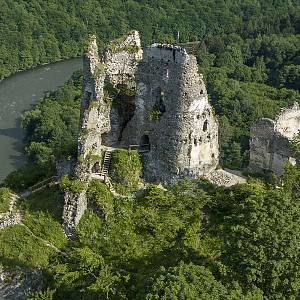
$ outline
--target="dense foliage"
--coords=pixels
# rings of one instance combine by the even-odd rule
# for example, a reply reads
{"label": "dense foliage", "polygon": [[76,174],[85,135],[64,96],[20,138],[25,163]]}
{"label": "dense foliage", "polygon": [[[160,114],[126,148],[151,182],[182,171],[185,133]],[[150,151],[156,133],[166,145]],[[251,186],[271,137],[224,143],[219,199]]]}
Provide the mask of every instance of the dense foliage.
{"label": "dense foliage", "polygon": [[[33,294],[30,299],[235,299],[253,300],[272,299],[300,299],[300,169],[288,165],[283,180],[270,183],[252,179],[246,184],[226,189],[216,187],[202,180],[194,181],[184,180],[167,189],[140,181],[142,165],[138,153],[119,150],[113,153],[110,174],[119,195],[113,195],[104,184],[93,180],[87,189],[88,208],[77,229],[77,240],[67,241],[62,230],[61,223],[63,200],[61,191],[66,190],[75,194],[83,190],[80,182],[64,177],[59,188],[53,187],[32,195],[18,207],[24,215],[22,223],[0,231],[0,260],[4,268],[43,268],[47,277],[43,291]],[[221,164],[235,168],[247,166],[250,127],[260,117],[274,117],[280,108],[300,100],[300,4],[295,0],[219,1],[215,0],[155,1],[88,0],[84,1],[32,1],[0,0],[0,79],[16,71],[47,62],[80,55],[88,33],[97,33],[101,48],[110,40],[132,29],[140,30],[144,45],[153,41],[174,42],[179,30],[179,43],[199,42],[187,44],[197,56],[201,73],[204,73],[211,101],[220,123]],[[47,94],[41,103],[23,115],[22,124],[25,130],[26,153],[29,159],[28,165],[8,176],[3,184],[15,191],[21,191],[55,172],[55,159],[72,159],[76,154],[76,138],[78,127],[82,76],[77,72],[66,85],[57,91]],[[0,191],[0,210],[6,211],[8,190],[4,187]],[[291,144],[291,150],[299,153],[299,136]]]}
{"label": "dense foliage", "polygon": [[218,35],[205,39],[199,49],[197,55],[200,66],[200,71],[205,73],[208,87],[208,91],[220,123],[221,164],[234,168],[239,168],[247,166],[250,128],[260,117],[274,118],[281,107],[291,106],[295,101],[300,102],[300,77],[293,70],[299,68],[300,60],[300,35],[260,35],[256,37],[243,39],[239,34],[230,34],[228,35]]}
{"label": "dense foliage", "polygon": [[119,149],[112,152],[111,168],[110,173],[111,176],[114,181],[114,187],[122,193],[134,192],[137,188],[142,174],[142,164],[139,155],[137,151],[130,151]]}
{"label": "dense foliage", "polygon": [[[96,181],[91,182],[88,191],[89,210],[85,214],[77,230],[77,240],[67,242],[62,238],[57,220],[62,202],[46,192],[31,199],[25,207],[27,216],[24,223],[30,230],[19,225],[12,227],[1,232],[2,261],[6,265],[23,266],[26,260],[26,266],[43,266],[47,273],[47,282],[44,292],[36,293],[33,299],[45,299],[45,295],[51,294],[54,299],[214,299],[245,299],[249,300],[266,299],[297,299],[300,295],[300,206],[300,189],[299,184],[300,170],[288,164],[285,176],[280,183],[267,184],[257,180],[228,189],[216,188],[204,181],[182,181],[167,190],[155,185],[148,185],[143,192],[133,196],[113,196],[104,185]],[[46,247],[46,251],[40,252],[40,247],[45,246],[45,241],[60,249],[60,253],[52,247]],[[15,249],[18,241],[21,245],[18,257]],[[36,244],[36,252],[29,251]]]}
{"label": "dense foliage", "polygon": [[26,202],[20,203],[19,209],[23,211],[24,217],[22,224],[0,230],[0,258],[1,264],[5,267],[9,266],[11,268],[16,269],[20,267],[32,268],[33,267],[46,267],[49,262],[49,257],[54,253],[59,252],[58,248],[63,247],[66,242],[66,238],[61,227],[63,200],[61,193],[55,188],[50,188],[29,197]]}
{"label": "dense foliage", "polygon": [[[50,2],[41,0],[28,1],[22,0],[1,0],[0,29],[0,79],[20,69],[25,69],[48,62],[80,55],[87,35],[95,32],[103,46],[107,41],[120,36],[129,30],[134,29],[141,31],[144,44],[149,44],[154,41],[174,41],[179,30],[181,42],[201,40],[211,35],[236,33],[245,38],[250,38],[265,34],[297,34],[300,30],[299,4],[298,0],[280,1],[263,0],[251,1],[238,1],[192,0],[177,1],[154,0],[150,1],[88,0],[84,1],[66,0],[61,1],[55,0]],[[296,65],[283,68],[282,77],[288,76],[291,80],[289,84],[293,85],[294,78],[299,76],[299,69]]]}

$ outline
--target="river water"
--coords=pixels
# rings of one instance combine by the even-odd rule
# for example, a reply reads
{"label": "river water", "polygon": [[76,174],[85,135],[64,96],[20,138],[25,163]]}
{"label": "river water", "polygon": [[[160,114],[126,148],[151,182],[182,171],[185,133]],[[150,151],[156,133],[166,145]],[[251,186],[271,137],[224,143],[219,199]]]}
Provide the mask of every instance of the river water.
{"label": "river water", "polygon": [[25,158],[22,152],[23,148],[23,133],[20,124],[20,116],[23,111],[28,110],[42,98],[45,92],[56,89],[64,84],[69,79],[73,72],[82,68],[82,58],[76,58],[38,67],[32,70],[20,72],[7,78],[0,82],[0,182],[12,171],[22,166],[25,162]]}

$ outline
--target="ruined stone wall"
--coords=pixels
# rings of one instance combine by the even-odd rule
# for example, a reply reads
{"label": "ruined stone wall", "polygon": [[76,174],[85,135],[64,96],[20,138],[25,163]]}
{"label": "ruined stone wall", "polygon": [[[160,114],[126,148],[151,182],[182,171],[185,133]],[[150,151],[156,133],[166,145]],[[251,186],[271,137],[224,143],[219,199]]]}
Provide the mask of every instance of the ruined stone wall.
{"label": "ruined stone wall", "polygon": [[[91,37],[88,47],[83,60],[83,71],[84,77],[82,98],[79,136],[78,141],[78,160],[75,169],[75,178],[87,183],[91,178],[91,173],[100,171],[102,160],[101,158],[103,149],[103,135],[108,134],[110,140],[114,141],[119,134],[120,128],[120,117],[117,111],[112,108],[111,100],[105,92],[105,84],[118,85],[125,85],[131,88],[135,88],[135,74],[138,62],[142,55],[139,36],[137,32],[133,31],[126,37],[112,42],[101,58],[99,57],[97,44],[95,36]],[[73,195],[66,192],[64,198],[64,203],[63,221],[64,229],[67,235],[72,238],[75,233],[75,228],[87,208],[86,190],[77,195]]]}
{"label": "ruined stone wall", "polygon": [[285,137],[289,139],[293,138],[295,134],[297,134],[300,128],[300,109],[298,103],[294,103],[293,107],[291,108],[287,108],[283,109],[279,115],[276,118],[275,130],[279,132]]}
{"label": "ruined stone wall", "polygon": [[109,116],[110,110],[110,104],[105,100],[103,88],[104,88],[104,82],[106,74],[106,66],[101,61],[98,54],[98,49],[95,37],[92,37],[90,43],[89,48],[84,56],[83,65],[84,80],[83,87],[83,92],[81,108],[80,129],[78,144],[78,155],[84,160],[90,154],[101,155],[101,134],[110,130],[110,120]]}
{"label": "ruined stone wall", "polygon": [[12,194],[11,197],[8,211],[4,213],[0,213],[0,229],[3,229],[7,227],[21,223],[23,217],[21,211],[20,212],[17,208],[17,202],[19,198],[16,194]]}
{"label": "ruined stone wall", "polygon": [[[91,38],[84,60],[84,77],[80,129],[78,144],[78,161],[75,171],[75,177],[83,182],[88,182],[96,171],[95,166],[101,164],[101,153],[105,145],[112,146],[119,146],[140,145],[141,150],[146,147],[148,151],[143,154],[144,164],[144,175],[147,180],[169,183],[187,175],[193,177],[206,174],[213,170],[218,163],[218,126],[209,103],[206,90],[202,76],[198,74],[196,58],[187,54],[185,50],[179,47],[155,44],[148,48],[143,52],[140,47],[140,39],[137,32],[133,31],[127,36],[112,42],[100,59],[95,37]],[[74,230],[87,206],[86,193],[84,191],[78,195],[65,194],[64,219],[65,232],[72,238]],[[114,108],[107,94],[108,85],[118,88],[136,90],[136,97],[128,95],[122,96],[120,107]]]}
{"label": "ruined stone wall", "polygon": [[75,195],[69,192],[65,192],[64,197],[63,223],[63,225],[64,231],[67,236],[72,239],[75,235],[75,229],[84,213],[87,207],[87,204],[86,191],[82,191],[79,195]]}
{"label": "ruined stone wall", "polygon": [[[81,108],[80,125],[78,141],[78,160],[75,169],[75,177],[81,181],[85,182],[90,180],[90,174],[94,164],[98,162],[99,165],[101,161],[102,142],[101,137],[102,134],[110,130],[110,120],[109,116],[110,110],[110,106],[105,100],[103,88],[106,74],[106,67],[101,61],[98,54],[98,49],[95,37],[92,37],[88,48],[84,56],[83,63],[83,68],[84,78],[82,96]],[[87,207],[86,194],[84,190],[80,195],[75,195],[65,192],[64,199],[63,226],[66,234],[71,238],[75,235],[75,228]]]}
{"label": "ruined stone wall", "polygon": [[11,300],[24,300],[28,299],[29,294],[37,291],[41,291],[44,287],[43,272],[41,268],[38,268],[31,270],[27,268],[14,268],[10,270],[9,269],[5,269],[0,265],[0,299]]}
{"label": "ruined stone wall", "polygon": [[120,85],[125,85],[129,88],[135,88],[135,76],[138,63],[142,58],[143,54],[141,47],[141,43],[138,31],[132,31],[126,36],[113,41],[109,45],[106,51],[104,52],[103,59],[107,67],[106,78],[106,82],[115,86]]}
{"label": "ruined stone wall", "polygon": [[[107,67],[105,83],[113,86],[117,88],[129,89],[136,90],[136,74],[139,62],[143,56],[143,52],[141,48],[141,43],[138,31],[132,31],[126,36],[113,41],[109,45],[103,56],[103,59]],[[127,111],[131,110],[131,107],[121,102],[118,107],[112,106],[110,112],[110,121],[111,127],[105,138],[105,144],[112,146],[119,142],[122,135],[122,131],[125,123],[126,123],[128,118],[123,117]],[[134,105],[135,100],[133,97],[131,105]]]}
{"label": "ruined stone wall", "polygon": [[218,127],[209,104],[205,87],[202,77],[198,74],[197,63],[194,56],[189,56],[183,48],[155,44],[145,50],[144,57],[139,65],[136,78],[137,85],[136,108],[134,116],[125,130],[122,140],[124,144],[142,144],[149,139],[150,145],[150,151],[144,154],[144,174],[147,180],[169,182],[185,175],[195,177],[207,173],[216,167],[218,160]]}
{"label": "ruined stone wall", "polygon": [[289,149],[289,142],[300,129],[300,111],[299,107],[296,103],[293,108],[283,109],[279,115],[277,116],[275,121],[270,119],[264,118],[260,119],[251,129],[250,148],[250,159],[248,168],[250,172],[263,174],[274,173],[278,175],[282,175],[284,171],[283,168],[284,164],[288,161],[295,165],[298,159],[299,158],[295,158]]}

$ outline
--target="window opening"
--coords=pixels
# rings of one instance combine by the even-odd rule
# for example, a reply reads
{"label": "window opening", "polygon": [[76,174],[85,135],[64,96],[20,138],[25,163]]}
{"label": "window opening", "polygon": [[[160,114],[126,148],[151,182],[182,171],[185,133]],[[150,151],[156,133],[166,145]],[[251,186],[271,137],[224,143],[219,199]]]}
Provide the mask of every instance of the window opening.
{"label": "window opening", "polygon": [[204,132],[207,131],[208,127],[208,122],[206,119],[203,125],[203,130]]}

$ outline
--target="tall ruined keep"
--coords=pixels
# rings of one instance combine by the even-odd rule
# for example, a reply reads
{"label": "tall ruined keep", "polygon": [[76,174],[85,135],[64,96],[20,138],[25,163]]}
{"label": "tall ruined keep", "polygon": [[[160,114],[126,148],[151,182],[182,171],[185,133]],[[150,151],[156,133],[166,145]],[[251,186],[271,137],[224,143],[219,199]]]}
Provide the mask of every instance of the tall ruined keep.
{"label": "tall ruined keep", "polygon": [[[184,48],[162,44],[155,44],[142,50],[138,32],[134,31],[122,38],[112,42],[100,58],[95,36],[91,38],[84,59],[84,81],[81,114],[80,132],[78,142],[78,163],[76,169],[76,177],[85,183],[98,176],[101,171],[103,156],[106,150],[116,148],[133,148],[141,152],[144,167],[143,172],[144,178],[149,181],[168,183],[173,182],[184,176],[196,177],[210,173],[218,165],[218,125],[211,108],[202,75],[198,73],[196,58],[188,54]],[[85,191],[74,197],[66,194],[64,216],[66,231],[71,230],[77,225],[86,207]]]}
{"label": "tall ruined keep", "polygon": [[288,161],[295,165],[298,162],[299,158],[294,157],[293,153],[289,150],[289,141],[300,131],[300,110],[299,106],[296,102],[293,107],[282,109],[281,113],[273,120],[266,118],[261,119],[251,128],[250,151],[249,171],[263,174],[274,173],[278,175],[283,175],[284,171],[284,164]]}

